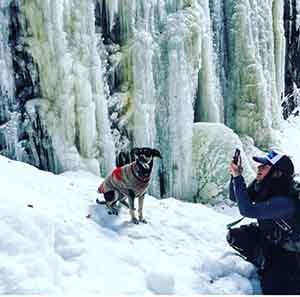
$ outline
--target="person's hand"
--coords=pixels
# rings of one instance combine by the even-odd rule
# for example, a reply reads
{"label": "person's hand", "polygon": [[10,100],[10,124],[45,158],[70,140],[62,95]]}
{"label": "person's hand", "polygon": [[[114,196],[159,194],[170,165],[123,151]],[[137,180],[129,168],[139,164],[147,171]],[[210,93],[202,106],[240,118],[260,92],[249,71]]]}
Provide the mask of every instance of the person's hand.
{"label": "person's hand", "polygon": [[241,167],[241,163],[239,160],[238,164],[236,164],[232,161],[229,166],[229,173],[234,177],[236,177],[242,175],[243,169],[242,165]]}

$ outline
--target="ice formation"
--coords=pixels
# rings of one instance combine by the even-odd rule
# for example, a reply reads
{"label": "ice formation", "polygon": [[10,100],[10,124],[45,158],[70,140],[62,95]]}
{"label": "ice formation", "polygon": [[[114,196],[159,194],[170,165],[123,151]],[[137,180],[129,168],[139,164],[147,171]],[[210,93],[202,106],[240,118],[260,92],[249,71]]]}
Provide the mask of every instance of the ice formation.
{"label": "ice formation", "polygon": [[[69,169],[86,168],[104,176],[114,165],[115,156],[118,152],[130,149],[135,146],[151,146],[161,150],[164,160],[156,165],[151,192],[157,196],[165,197],[169,196],[190,198],[191,189],[199,183],[193,178],[195,131],[195,123],[219,123],[230,128],[240,136],[250,136],[260,148],[267,148],[274,140],[274,129],[278,128],[281,117],[280,104],[284,91],[285,57],[284,14],[287,6],[282,0],[266,1],[262,3],[258,0],[225,1],[209,0],[69,0],[37,1],[5,0],[1,2],[0,55],[1,70],[0,137],[0,147],[1,153],[12,158],[24,161],[43,169],[59,172]],[[294,10],[299,12],[299,2]],[[206,126],[209,135],[211,126]],[[199,147],[199,152],[208,149]]]}

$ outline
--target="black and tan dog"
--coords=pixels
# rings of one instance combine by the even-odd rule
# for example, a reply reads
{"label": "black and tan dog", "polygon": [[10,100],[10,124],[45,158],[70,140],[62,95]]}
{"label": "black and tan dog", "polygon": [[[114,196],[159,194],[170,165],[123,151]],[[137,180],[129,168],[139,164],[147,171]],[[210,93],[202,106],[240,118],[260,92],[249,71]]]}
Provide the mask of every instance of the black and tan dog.
{"label": "black and tan dog", "polygon": [[[135,148],[130,152],[131,157],[134,161],[123,166],[116,167],[105,179],[98,188],[98,192],[104,194],[105,202],[104,202],[108,207],[112,209],[112,213],[117,214],[117,209],[114,207],[117,201],[121,201],[129,207],[131,218],[133,223],[138,224],[139,222],[148,223],[143,216],[143,211],[144,197],[150,182],[153,165],[153,158],[156,157],[162,158],[159,151],[151,148],[144,147],[142,148]],[[139,199],[138,208],[138,219],[136,218],[134,204],[135,197]],[[129,205],[124,200],[128,197]]]}

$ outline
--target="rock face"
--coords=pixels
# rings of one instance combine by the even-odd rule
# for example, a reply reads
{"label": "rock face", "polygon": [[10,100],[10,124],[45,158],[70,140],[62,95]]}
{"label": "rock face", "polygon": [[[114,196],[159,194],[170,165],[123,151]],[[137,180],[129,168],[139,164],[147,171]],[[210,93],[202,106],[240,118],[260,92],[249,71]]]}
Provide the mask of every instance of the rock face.
{"label": "rock face", "polygon": [[[40,1],[36,0],[1,0],[0,55],[1,70],[0,93],[0,152],[12,158],[28,162],[40,168],[57,172],[72,169],[84,168],[105,175],[113,167],[116,154],[136,146],[149,146],[158,148],[162,152],[163,160],[155,164],[151,192],[157,196],[183,197],[191,200],[191,188],[200,183],[194,181],[195,143],[210,147],[209,143],[195,141],[195,123],[220,123],[232,129],[239,135],[252,137],[259,147],[267,147],[273,140],[273,131],[277,128],[281,116],[280,101],[284,91],[285,42],[283,22],[283,2],[279,0],[263,2],[256,0],[227,1],[205,0],[67,0]],[[192,192],[199,193],[199,188]]]}
{"label": "rock face", "polygon": [[48,170],[55,172],[59,171],[53,149],[51,137],[49,135],[47,126],[40,114],[39,110],[39,106],[34,104],[41,96],[41,91],[39,81],[39,77],[38,66],[29,52],[26,40],[28,35],[26,23],[21,23],[21,14],[18,1],[7,2],[2,4],[2,17],[4,25],[0,33],[6,42],[1,45],[3,50],[3,55],[1,59],[3,63],[2,71],[6,76],[1,82],[0,120],[1,125],[0,132],[0,150],[3,155],[29,163],[41,169]]}
{"label": "rock face", "polygon": [[285,93],[286,99],[283,103],[284,113],[284,118],[287,118],[296,108],[300,106],[300,98],[298,90],[300,86],[300,4],[299,0],[289,0],[284,2],[284,25],[286,41],[285,72]]}

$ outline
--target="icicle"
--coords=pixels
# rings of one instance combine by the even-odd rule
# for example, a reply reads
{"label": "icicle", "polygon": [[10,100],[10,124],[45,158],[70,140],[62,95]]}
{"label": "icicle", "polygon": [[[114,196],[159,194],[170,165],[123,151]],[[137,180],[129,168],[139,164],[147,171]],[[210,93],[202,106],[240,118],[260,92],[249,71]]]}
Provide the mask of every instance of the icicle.
{"label": "icicle", "polygon": [[[226,3],[226,16],[228,21],[229,70],[229,82],[228,99],[233,100],[228,104],[234,117],[232,119],[229,111],[227,120],[234,129],[240,133],[249,135],[255,139],[258,144],[268,146],[272,140],[272,129],[278,127],[280,116],[279,102],[282,88],[284,60],[281,56],[280,51],[284,49],[284,39],[282,27],[282,20],[277,16],[282,14],[282,1],[262,2],[257,0],[244,0],[238,2],[231,0]],[[277,6],[274,10],[274,17],[272,14],[272,3]],[[276,29],[275,34],[273,32],[273,24]]]}
{"label": "icicle", "polygon": [[193,119],[193,93],[189,73],[187,58],[184,54],[183,42],[179,39],[175,38],[170,40],[168,52],[169,66],[168,72],[169,74],[167,82],[167,94],[170,106],[169,109],[170,115],[169,122],[170,152],[171,153],[170,158],[171,162],[170,166],[171,184],[170,186],[172,195],[176,197],[185,197],[188,190],[191,174],[192,151]]}
{"label": "icicle", "polygon": [[108,0],[107,3],[107,8],[108,12],[107,15],[109,15],[109,26],[111,32],[114,26],[115,16],[117,15],[118,11],[118,0]]}
{"label": "icicle", "polygon": [[300,1],[298,0],[296,0],[296,30],[299,30],[300,28]]}
{"label": "icicle", "polygon": [[[275,100],[274,105],[279,106],[282,99],[284,95],[285,73],[285,69],[286,47],[286,42],[284,34],[283,18],[284,10],[284,3],[282,0],[274,1],[272,12],[273,12],[273,23],[274,45],[275,67],[276,80],[277,90],[277,103]],[[274,108],[274,116],[278,112],[278,108]]]}
{"label": "icicle", "polygon": [[153,147],[155,142],[155,133],[156,129],[155,118],[155,106],[156,102],[155,97],[156,96],[153,75],[153,67],[152,67],[154,51],[151,35],[146,32],[138,32],[136,35],[136,40],[134,45],[132,54],[133,64],[133,84],[134,82],[133,90],[134,94],[133,98],[134,104],[134,137],[135,145],[140,146],[149,146]]}

